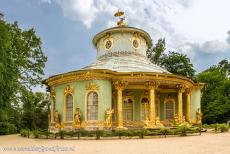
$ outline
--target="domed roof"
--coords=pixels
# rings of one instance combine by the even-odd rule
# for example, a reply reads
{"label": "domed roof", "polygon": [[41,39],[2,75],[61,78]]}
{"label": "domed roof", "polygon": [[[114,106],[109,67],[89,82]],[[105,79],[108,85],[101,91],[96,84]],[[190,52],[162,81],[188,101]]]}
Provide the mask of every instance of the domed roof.
{"label": "domed roof", "polygon": [[[148,48],[151,43],[151,38],[148,33],[143,30],[137,28],[125,26],[119,26],[117,27],[109,28],[95,35],[93,39],[93,43],[97,50],[97,58],[95,62],[81,69],[82,70],[102,69],[106,69],[118,72],[151,72],[171,74],[171,73],[164,69],[152,63],[148,60],[146,56],[146,52]],[[136,39],[139,41],[139,47],[135,48],[131,42]],[[112,45],[111,49],[106,49],[106,41],[111,41]]]}
{"label": "domed roof", "polygon": [[102,69],[106,69],[118,72],[151,72],[162,73],[171,74],[171,73],[164,69],[152,63],[147,59],[146,58],[141,56],[142,55],[135,55],[135,53],[123,52],[120,53],[116,55],[114,54],[109,54],[99,59],[97,59],[97,61],[81,69],[82,70]]}

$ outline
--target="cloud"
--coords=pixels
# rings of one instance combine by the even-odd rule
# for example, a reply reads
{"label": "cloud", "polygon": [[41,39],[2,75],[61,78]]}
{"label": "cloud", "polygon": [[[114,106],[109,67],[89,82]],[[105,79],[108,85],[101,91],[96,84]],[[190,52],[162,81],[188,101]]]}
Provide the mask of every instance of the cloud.
{"label": "cloud", "polygon": [[[218,0],[160,0],[162,1],[154,0],[110,0],[42,0],[43,2],[54,3],[58,4],[62,9],[64,16],[73,20],[84,24],[89,30],[95,25],[101,25],[101,29],[114,26],[116,25],[116,20],[113,16],[114,12],[119,9],[125,11],[126,20],[130,26],[143,29],[149,33],[155,43],[160,38],[164,37],[166,40],[167,49],[172,49],[187,54],[194,62],[198,56],[208,54],[212,55],[221,54],[226,55],[226,52],[230,50],[230,31],[227,32],[228,36],[226,39],[226,32],[230,26],[230,22],[225,22],[230,12],[228,7],[230,4],[229,0],[224,0],[220,4]],[[94,24],[98,22],[101,24]]]}
{"label": "cloud", "polygon": [[229,45],[230,43],[230,30],[227,32],[228,36],[226,40]]}
{"label": "cloud", "polygon": [[[156,41],[160,37],[167,37],[169,43],[178,38],[179,37],[174,37],[174,39],[171,38],[177,35],[172,25],[168,19],[172,16],[174,16],[179,13],[184,9],[190,7],[190,1],[178,0],[164,0],[160,1],[152,0],[144,0],[140,1],[134,0],[123,0],[125,1],[117,0],[83,0],[85,1],[79,0],[55,0],[51,1],[58,4],[62,9],[65,16],[75,21],[82,22],[87,28],[91,28],[93,24],[99,20],[103,20],[104,24],[102,25],[111,26],[115,26],[116,19],[112,15],[119,9],[125,11],[126,18],[129,25],[138,27],[142,28],[150,33],[150,35],[154,36],[153,40]],[[105,20],[101,19],[103,15],[108,17]],[[49,2],[52,0],[41,0]],[[170,33],[171,37],[168,37]]]}

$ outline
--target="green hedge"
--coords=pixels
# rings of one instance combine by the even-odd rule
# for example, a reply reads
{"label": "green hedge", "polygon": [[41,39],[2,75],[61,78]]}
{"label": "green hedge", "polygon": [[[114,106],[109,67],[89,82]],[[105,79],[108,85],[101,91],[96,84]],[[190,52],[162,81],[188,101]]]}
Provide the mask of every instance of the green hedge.
{"label": "green hedge", "polygon": [[29,137],[31,136],[35,138],[58,138],[62,139],[67,138],[75,138],[79,139],[82,137],[93,137],[98,140],[102,137],[119,137],[117,138],[128,137],[130,138],[134,137],[138,137],[141,139],[145,137],[146,136],[151,136],[162,135],[165,137],[168,135],[187,135],[187,133],[198,133],[200,128],[196,127],[190,127],[178,126],[178,128],[172,128],[148,129],[127,130],[96,130],[90,131],[82,129],[74,131],[69,131],[67,132],[62,130],[56,133],[52,133],[47,131],[48,130],[35,130],[31,131],[27,129],[22,129],[20,132],[22,137]]}
{"label": "green hedge", "polygon": [[17,130],[14,124],[11,124],[7,122],[0,122],[0,135],[4,135],[13,134],[17,133]]}

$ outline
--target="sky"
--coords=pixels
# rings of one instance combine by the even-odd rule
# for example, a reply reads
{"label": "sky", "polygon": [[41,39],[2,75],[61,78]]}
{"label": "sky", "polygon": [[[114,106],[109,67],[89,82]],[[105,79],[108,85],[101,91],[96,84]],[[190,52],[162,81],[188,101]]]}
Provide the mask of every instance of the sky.
{"label": "sky", "polygon": [[197,73],[202,71],[217,63],[224,58],[230,59],[230,0],[0,0],[0,10],[4,15],[4,19],[9,22],[18,21],[21,28],[26,29],[35,28],[37,34],[42,40],[42,45],[43,51],[48,58],[45,69],[45,74],[44,78],[57,74],[79,69],[95,61],[96,55],[96,50],[92,43],[93,36],[104,29],[115,26],[117,20],[113,15],[118,9],[125,12],[126,20],[129,26],[140,28],[148,32],[155,44],[159,38],[166,38],[166,51],[174,51],[187,54],[191,61]]}

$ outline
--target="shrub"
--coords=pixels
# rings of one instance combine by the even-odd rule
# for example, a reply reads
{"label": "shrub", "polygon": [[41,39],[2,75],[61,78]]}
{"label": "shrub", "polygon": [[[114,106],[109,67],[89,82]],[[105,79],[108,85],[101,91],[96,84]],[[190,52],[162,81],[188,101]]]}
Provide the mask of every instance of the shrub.
{"label": "shrub", "polygon": [[28,137],[29,139],[30,135],[30,130],[28,129],[21,129],[20,132],[21,136],[26,137]]}
{"label": "shrub", "polygon": [[218,128],[221,132],[227,132],[228,130],[228,126],[225,124],[220,124],[219,123]]}
{"label": "shrub", "polygon": [[13,134],[17,132],[17,130],[14,124],[11,124],[7,122],[0,122],[0,135],[4,135]]}
{"label": "shrub", "polygon": [[95,132],[96,136],[96,139],[99,140],[101,136],[102,137],[103,136],[104,132],[103,130],[96,130]]}
{"label": "shrub", "polygon": [[40,132],[37,130],[33,130],[32,133],[34,137],[35,138],[39,138],[40,134],[39,136]]}
{"label": "shrub", "polygon": [[177,126],[179,127],[177,129],[181,132],[181,136],[186,136],[188,131],[190,130],[190,125],[187,123],[183,123]]}
{"label": "shrub", "polygon": [[172,132],[170,128],[161,127],[163,128],[160,128],[159,132],[160,134],[165,136],[165,138],[167,134],[168,135],[172,133]]}
{"label": "shrub", "polygon": [[59,134],[61,139],[64,139],[65,133],[65,131],[61,130],[60,129]]}

